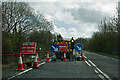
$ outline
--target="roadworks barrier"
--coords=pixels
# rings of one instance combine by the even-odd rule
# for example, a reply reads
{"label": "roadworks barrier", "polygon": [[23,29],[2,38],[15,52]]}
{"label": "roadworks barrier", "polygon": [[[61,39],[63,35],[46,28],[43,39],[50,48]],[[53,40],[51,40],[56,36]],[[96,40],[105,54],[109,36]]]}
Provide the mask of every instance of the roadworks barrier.
{"label": "roadworks barrier", "polygon": [[23,68],[23,64],[22,60],[21,53],[19,53],[19,59],[18,66],[18,70],[25,70]]}

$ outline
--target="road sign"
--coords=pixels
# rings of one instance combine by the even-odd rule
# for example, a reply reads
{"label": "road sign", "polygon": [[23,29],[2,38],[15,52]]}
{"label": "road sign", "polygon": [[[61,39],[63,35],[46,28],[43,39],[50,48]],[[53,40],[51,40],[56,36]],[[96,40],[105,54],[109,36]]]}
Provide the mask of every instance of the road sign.
{"label": "road sign", "polygon": [[57,44],[53,44],[50,48],[51,52],[56,53],[59,51],[59,46]]}
{"label": "road sign", "polygon": [[35,54],[36,48],[36,43],[31,42],[29,43],[22,43],[21,46],[21,53],[22,53],[32,54],[30,53]]}
{"label": "road sign", "polygon": [[67,51],[67,44],[58,44],[59,48],[59,51]]}
{"label": "road sign", "polygon": [[82,50],[83,48],[81,44],[76,44],[75,47],[74,47],[77,52],[83,51]]}

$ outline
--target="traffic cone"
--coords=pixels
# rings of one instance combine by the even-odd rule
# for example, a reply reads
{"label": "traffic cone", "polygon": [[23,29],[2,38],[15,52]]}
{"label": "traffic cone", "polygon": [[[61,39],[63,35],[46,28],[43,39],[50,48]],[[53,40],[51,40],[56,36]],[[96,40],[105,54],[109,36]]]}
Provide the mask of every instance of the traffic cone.
{"label": "traffic cone", "polygon": [[39,62],[39,58],[38,53],[37,51],[37,62]]}
{"label": "traffic cone", "polygon": [[23,68],[23,64],[21,54],[20,52],[19,57],[19,61],[18,66],[18,70],[25,70]]}
{"label": "traffic cone", "polygon": [[47,51],[47,56],[46,61],[49,62],[50,61],[49,58],[49,51]]}
{"label": "traffic cone", "polygon": [[82,51],[82,58],[83,62],[85,59],[84,55],[84,51]]}
{"label": "traffic cone", "polygon": [[64,61],[66,61],[66,54],[64,50]]}
{"label": "traffic cone", "polygon": [[38,68],[37,56],[37,53],[35,53],[35,60],[33,66],[33,68]]}

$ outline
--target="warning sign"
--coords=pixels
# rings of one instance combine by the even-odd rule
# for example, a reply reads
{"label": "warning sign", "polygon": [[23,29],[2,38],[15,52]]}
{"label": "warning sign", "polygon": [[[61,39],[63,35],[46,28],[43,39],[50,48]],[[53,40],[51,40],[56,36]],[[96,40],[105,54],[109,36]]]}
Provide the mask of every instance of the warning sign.
{"label": "warning sign", "polygon": [[58,44],[59,48],[59,51],[67,51],[67,44]]}
{"label": "warning sign", "polygon": [[21,53],[25,53],[29,54],[30,53],[35,54],[36,48],[36,43],[31,43],[33,42],[29,43],[22,43],[21,46]]}

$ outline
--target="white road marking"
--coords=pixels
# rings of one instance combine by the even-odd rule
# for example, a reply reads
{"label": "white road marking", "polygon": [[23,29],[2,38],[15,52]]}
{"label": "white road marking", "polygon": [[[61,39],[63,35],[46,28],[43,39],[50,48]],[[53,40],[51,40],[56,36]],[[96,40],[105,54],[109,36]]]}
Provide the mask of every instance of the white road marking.
{"label": "white road marking", "polygon": [[10,79],[16,77],[14,76],[11,77],[7,79]]}
{"label": "white road marking", "polygon": [[103,73],[103,74],[108,80],[112,80],[107,74]]}
{"label": "white road marking", "polygon": [[95,68],[102,73],[108,80],[113,80],[111,79],[110,78],[110,77],[99,69],[100,68]]}
{"label": "white road marking", "polygon": [[[109,80],[112,80],[108,75],[100,70],[92,61],[88,60],[100,73]],[[116,59],[106,56],[98,54],[92,53],[90,54],[92,54],[100,56],[111,59],[116,61],[120,61],[117,59]],[[100,75],[98,76],[102,78]],[[97,73],[96,69],[95,72]]]}
{"label": "white road marking", "polygon": [[97,70],[93,70],[96,71],[94,72],[98,74],[98,71]]}
{"label": "white road marking", "polygon": [[[22,74],[33,69],[34,68],[30,68],[26,70],[17,74],[15,75],[17,76],[13,76],[9,78],[7,79],[9,79],[13,78]],[[45,62],[41,62],[43,63],[38,64],[38,66],[45,64]]]}
{"label": "white road marking", "polygon": [[97,73],[98,76],[103,80],[104,80],[105,77],[103,75],[99,74],[99,73],[96,69],[95,71],[94,69],[95,73]]}
{"label": "white road marking", "polygon": [[98,76],[103,80],[104,80],[104,76],[100,74]]}
{"label": "white road marking", "polygon": [[101,73],[103,73],[100,69],[96,67],[97,70]]}
{"label": "white road marking", "polygon": [[96,69],[102,74],[109,80],[112,80],[109,76],[100,70],[92,61],[88,60],[93,66],[95,66]]}
{"label": "white road marking", "polygon": [[43,63],[38,64],[38,66],[45,64],[45,62],[41,62]]}
{"label": "white road marking", "polygon": [[104,75],[107,79],[111,80],[109,76],[103,72],[98,68],[95,68]]}
{"label": "white road marking", "polygon": [[92,61],[88,60],[95,68],[96,66]]}
{"label": "white road marking", "polygon": [[85,62],[89,65],[87,66],[92,66],[86,61]]}
{"label": "white road marking", "polygon": [[21,71],[18,75],[17,73],[17,76],[22,74],[33,69],[34,68],[30,68],[26,70],[22,72]]}

